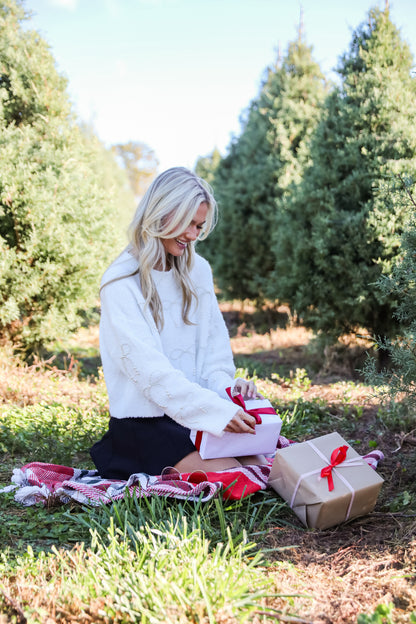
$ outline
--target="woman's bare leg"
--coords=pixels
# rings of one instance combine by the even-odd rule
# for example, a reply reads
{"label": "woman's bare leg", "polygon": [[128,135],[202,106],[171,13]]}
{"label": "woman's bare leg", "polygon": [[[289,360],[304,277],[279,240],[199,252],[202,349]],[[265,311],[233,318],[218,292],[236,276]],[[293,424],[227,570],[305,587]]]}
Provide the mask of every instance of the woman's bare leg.
{"label": "woman's bare leg", "polygon": [[198,451],[194,451],[186,456],[173,466],[181,473],[188,473],[197,470],[201,470],[205,472],[213,472],[241,466],[241,462],[234,458],[202,459]]}
{"label": "woman's bare leg", "polygon": [[261,455],[256,455],[239,457],[237,458],[241,465],[267,465],[268,463],[265,457],[266,456],[259,454]]}

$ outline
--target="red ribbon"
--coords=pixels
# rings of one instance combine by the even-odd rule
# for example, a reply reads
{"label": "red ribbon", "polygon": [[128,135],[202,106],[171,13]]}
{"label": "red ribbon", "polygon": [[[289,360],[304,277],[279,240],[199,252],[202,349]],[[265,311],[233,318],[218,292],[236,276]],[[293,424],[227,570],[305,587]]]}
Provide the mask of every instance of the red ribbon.
{"label": "red ribbon", "polygon": [[275,410],[271,407],[255,408],[251,409],[247,409],[244,400],[243,396],[240,394],[233,396],[231,392],[231,387],[225,389],[228,395],[233,402],[238,405],[247,413],[251,415],[255,418],[257,424],[261,424],[262,420],[260,414],[276,414]]}
{"label": "red ribbon", "polygon": [[196,436],[194,444],[198,451],[199,450],[200,450],[202,439],[203,431],[198,430],[196,434]]}
{"label": "red ribbon", "polygon": [[334,487],[332,472],[333,468],[345,461],[347,453],[348,448],[347,444],[337,448],[332,452],[331,457],[330,464],[321,470],[321,477],[324,478],[326,477],[328,481],[328,487],[329,491],[333,491]]}

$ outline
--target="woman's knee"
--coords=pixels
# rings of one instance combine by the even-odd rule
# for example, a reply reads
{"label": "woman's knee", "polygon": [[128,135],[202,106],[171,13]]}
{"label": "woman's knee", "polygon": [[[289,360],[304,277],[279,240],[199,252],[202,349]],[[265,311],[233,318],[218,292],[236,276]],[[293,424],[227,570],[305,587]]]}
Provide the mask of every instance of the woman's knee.
{"label": "woman's knee", "polygon": [[186,456],[178,462],[174,466],[178,471],[183,473],[190,472],[194,470],[202,470],[206,472],[213,472],[241,466],[241,464],[236,458],[230,458],[202,459],[200,455],[196,450]]}
{"label": "woman's knee", "polygon": [[268,463],[264,455],[250,455],[252,456],[248,456],[238,457],[238,461],[243,465],[268,465]]}

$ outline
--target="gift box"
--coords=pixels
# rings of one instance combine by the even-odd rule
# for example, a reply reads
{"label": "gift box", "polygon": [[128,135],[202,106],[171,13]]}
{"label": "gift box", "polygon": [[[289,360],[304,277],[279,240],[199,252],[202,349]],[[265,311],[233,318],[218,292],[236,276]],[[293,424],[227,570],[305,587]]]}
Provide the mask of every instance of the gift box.
{"label": "gift box", "polygon": [[305,526],[312,528],[325,529],[356,517],[370,513],[374,508],[383,480],[368,464],[338,433],[334,432],[308,441],[291,445],[276,452],[269,479],[269,484],[289,505]]}
{"label": "gift box", "polygon": [[248,433],[240,433],[224,432],[221,437],[206,432],[191,430],[190,436],[200,454],[203,459],[226,457],[238,457],[250,455],[274,453],[280,433],[282,422],[269,401],[265,399],[257,399],[244,401],[241,395],[231,397],[234,403],[256,418],[255,435]]}

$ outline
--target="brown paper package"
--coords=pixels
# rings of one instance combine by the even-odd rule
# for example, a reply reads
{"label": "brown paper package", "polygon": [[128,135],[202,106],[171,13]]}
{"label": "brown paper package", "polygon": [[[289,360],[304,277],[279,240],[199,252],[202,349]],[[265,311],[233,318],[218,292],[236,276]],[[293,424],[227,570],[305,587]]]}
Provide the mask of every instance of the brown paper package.
{"label": "brown paper package", "polygon": [[[301,476],[316,469],[316,473],[301,479],[292,507],[294,512],[307,527],[322,529],[331,527],[350,519],[370,513],[374,508],[383,480],[362,458],[357,466],[339,465],[332,471],[334,486],[334,491],[329,491],[327,478],[320,478],[321,469],[328,464],[333,450],[344,445],[348,445],[346,460],[357,458],[360,461],[360,456],[337,432],[310,440],[328,460],[326,464],[308,442],[298,443],[277,451],[269,478],[269,485],[290,505],[297,484]],[[354,495],[348,518],[347,516],[352,496],[351,491],[338,475],[343,476],[354,490]]]}

